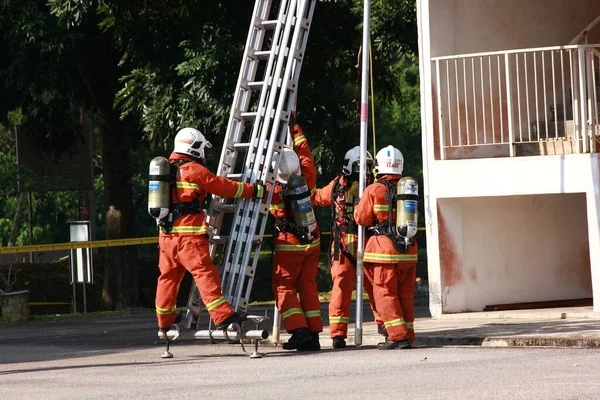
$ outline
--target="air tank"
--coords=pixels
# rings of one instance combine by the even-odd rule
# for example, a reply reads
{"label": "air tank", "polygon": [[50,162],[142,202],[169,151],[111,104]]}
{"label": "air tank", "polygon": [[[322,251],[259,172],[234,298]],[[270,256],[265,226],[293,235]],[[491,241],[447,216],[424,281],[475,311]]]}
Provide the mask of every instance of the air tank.
{"label": "air tank", "polygon": [[170,186],[168,182],[168,178],[170,170],[170,162],[164,157],[159,157],[154,158],[150,163],[149,168],[148,204],[148,211],[151,216],[156,219],[157,223],[169,214],[170,200]]}
{"label": "air tank", "polygon": [[399,235],[408,240],[417,234],[418,222],[418,183],[413,177],[406,176],[401,178],[397,185],[396,221],[396,230]]}
{"label": "air tank", "polygon": [[299,235],[307,240],[312,240],[315,229],[316,231],[317,223],[310,197],[310,191],[307,185],[306,179],[300,175],[296,175],[289,178],[286,187],[286,200],[290,203],[292,210],[292,215],[290,216],[294,221],[299,234]]}

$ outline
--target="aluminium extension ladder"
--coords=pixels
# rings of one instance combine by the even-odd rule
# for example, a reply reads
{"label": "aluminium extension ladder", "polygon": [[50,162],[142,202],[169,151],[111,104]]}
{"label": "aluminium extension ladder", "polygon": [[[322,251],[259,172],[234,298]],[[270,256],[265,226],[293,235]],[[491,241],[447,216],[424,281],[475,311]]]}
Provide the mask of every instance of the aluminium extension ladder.
{"label": "aluminium extension ladder", "polygon": [[[210,253],[213,260],[217,253],[222,253],[222,261],[216,263],[221,270],[223,293],[235,311],[243,311],[247,309],[269,212],[269,208],[278,167],[279,156],[288,138],[288,122],[295,100],[301,68],[316,0],[278,0],[279,10],[272,9],[273,0],[256,0],[248,36],[218,168],[217,175],[244,182],[271,184],[271,190],[265,194],[267,200],[245,199],[230,199],[213,196],[207,216],[211,231]],[[179,325],[184,329],[199,329],[199,317],[203,304],[196,286],[193,282],[188,301],[188,312]],[[209,330],[211,339],[220,338],[224,333]],[[195,338],[205,338],[200,336],[198,331]],[[260,332],[261,339],[267,339]]]}

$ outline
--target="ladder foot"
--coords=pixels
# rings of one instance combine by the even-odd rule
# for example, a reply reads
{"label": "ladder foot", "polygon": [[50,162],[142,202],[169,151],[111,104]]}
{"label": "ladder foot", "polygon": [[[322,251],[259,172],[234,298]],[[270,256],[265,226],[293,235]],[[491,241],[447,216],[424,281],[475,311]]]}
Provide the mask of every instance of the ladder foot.
{"label": "ladder foot", "polygon": [[166,359],[173,358],[173,354],[168,351],[165,351],[161,356],[162,359]]}

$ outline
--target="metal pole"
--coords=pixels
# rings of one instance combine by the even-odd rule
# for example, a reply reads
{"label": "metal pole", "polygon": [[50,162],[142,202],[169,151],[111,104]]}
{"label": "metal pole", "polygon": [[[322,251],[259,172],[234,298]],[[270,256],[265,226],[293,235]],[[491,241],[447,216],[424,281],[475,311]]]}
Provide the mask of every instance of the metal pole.
{"label": "metal pole", "polygon": [[76,314],[77,312],[76,289],[76,271],[74,249],[71,249],[69,253],[70,255],[71,276],[72,294],[72,314]]}
{"label": "metal pole", "polygon": [[274,306],[273,328],[273,343],[276,347],[279,343],[280,337],[280,316],[279,311],[277,307],[277,305]]}
{"label": "metal pole", "polygon": [[[361,198],[365,189],[366,177],[366,163],[368,116],[369,62],[370,26],[370,0],[364,0],[362,58],[361,108],[360,117],[360,162],[359,185],[359,195]],[[359,226],[358,232],[357,255],[356,278],[356,310],[355,333],[355,345],[358,346],[362,345],[363,301],[363,255],[365,232],[364,227]]]}

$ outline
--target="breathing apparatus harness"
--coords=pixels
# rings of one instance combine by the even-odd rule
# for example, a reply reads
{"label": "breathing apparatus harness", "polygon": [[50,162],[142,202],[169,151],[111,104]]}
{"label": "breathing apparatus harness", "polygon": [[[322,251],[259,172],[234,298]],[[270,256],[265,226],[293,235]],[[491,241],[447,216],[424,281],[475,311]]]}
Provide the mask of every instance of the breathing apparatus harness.
{"label": "breathing apparatus harness", "polygon": [[[173,225],[176,220],[182,216],[190,214],[198,214],[202,212],[202,206],[199,195],[197,195],[192,202],[181,202],[178,195],[176,185],[176,179],[178,171],[181,166],[190,162],[196,162],[205,167],[204,159],[198,159],[196,160],[178,160],[169,162],[171,166],[167,179],[169,186],[169,191],[171,194],[171,199],[169,209],[169,214],[164,218],[158,221],[158,225],[163,233],[168,233],[173,229]],[[174,193],[177,202],[172,202]]]}
{"label": "breathing apparatus harness", "polygon": [[388,218],[384,221],[367,228],[366,234],[370,236],[375,236],[382,235],[388,237],[392,242],[396,250],[401,253],[406,253],[408,250],[408,246],[414,245],[414,238],[407,239],[396,227],[396,219],[394,217],[398,201],[403,200],[418,200],[418,195],[412,194],[396,194],[397,184],[393,183],[384,179],[376,181],[385,185],[388,190],[387,197],[389,200]]}
{"label": "breathing apparatus harness", "polygon": [[[331,238],[333,245],[333,260],[338,261],[341,253],[349,259],[352,263],[356,263],[356,258],[341,244],[341,233],[354,234],[358,233],[358,226],[353,218],[349,217],[349,212],[351,216],[354,209],[354,202],[350,201],[347,191],[348,188],[340,183],[341,176],[337,176],[332,189],[331,218]],[[341,209],[341,204],[338,199],[344,202],[344,212],[337,211],[336,205]]]}
{"label": "breathing apparatus harness", "polygon": [[292,218],[291,214],[293,211],[292,202],[305,201],[307,197],[310,199],[310,192],[306,192],[291,194],[287,192],[287,184],[283,184],[279,182],[274,183],[282,188],[280,195],[284,201],[286,216],[282,218],[275,218],[274,227],[277,232],[293,234],[302,245],[310,244],[314,238],[308,233],[303,232],[299,229],[295,218]]}

